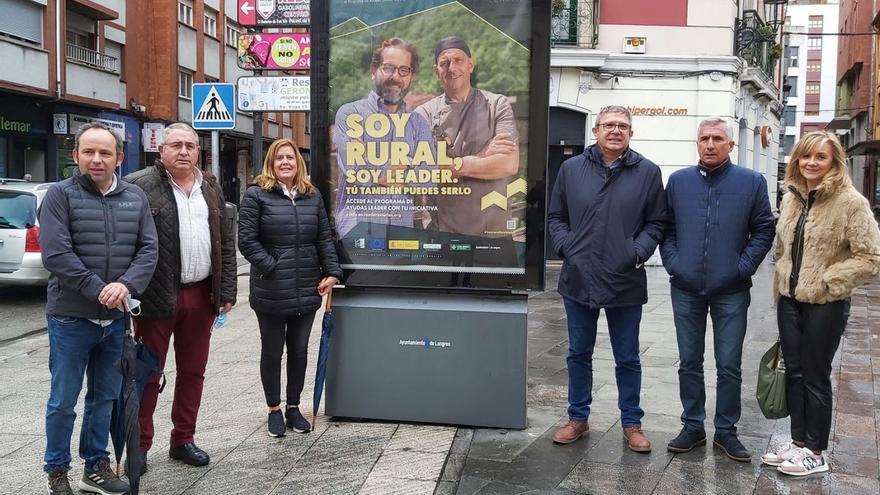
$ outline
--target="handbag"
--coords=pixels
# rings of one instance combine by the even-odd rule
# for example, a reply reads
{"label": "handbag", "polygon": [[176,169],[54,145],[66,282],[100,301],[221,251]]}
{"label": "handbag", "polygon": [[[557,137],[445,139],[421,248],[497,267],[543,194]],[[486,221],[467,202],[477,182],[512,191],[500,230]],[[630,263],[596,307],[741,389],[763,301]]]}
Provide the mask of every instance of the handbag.
{"label": "handbag", "polygon": [[783,418],[789,415],[786,399],[785,372],[785,365],[780,341],[776,341],[765,353],[760,361],[756,395],[757,401],[764,416],[769,419],[776,419]]}

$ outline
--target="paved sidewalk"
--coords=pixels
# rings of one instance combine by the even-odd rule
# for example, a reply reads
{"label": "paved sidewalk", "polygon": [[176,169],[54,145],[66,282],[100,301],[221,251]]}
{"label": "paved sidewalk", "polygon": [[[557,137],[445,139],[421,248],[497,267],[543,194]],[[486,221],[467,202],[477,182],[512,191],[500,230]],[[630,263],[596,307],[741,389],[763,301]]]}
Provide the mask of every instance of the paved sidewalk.
{"label": "paved sidewalk", "polygon": [[[320,415],[318,429],[309,435],[290,434],[278,440],[266,436],[266,414],[259,377],[259,339],[254,314],[247,305],[247,277],[240,278],[240,299],[226,326],[215,332],[196,441],[213,456],[207,468],[192,468],[169,460],[164,445],[170,430],[170,404],[174,380],[173,363],[166,370],[170,384],[160,397],[155,448],[148,456],[150,470],[142,482],[144,494],[275,494],[620,493],[880,493],[876,407],[880,399],[880,283],[859,291],[853,300],[852,317],[835,365],[835,428],[832,446],[832,473],[807,479],[785,479],[754,461],[749,465],[734,463],[706,448],[675,457],[666,453],[664,444],[678,431],[677,355],[667,281],[661,268],[649,268],[649,301],[643,318],[642,337],[644,426],[656,449],[649,456],[630,453],[621,439],[608,331],[600,330],[595,357],[595,392],[589,437],[565,448],[551,443],[553,429],[564,422],[566,399],[565,357],[567,348],[564,310],[554,289],[559,268],[548,269],[548,291],[531,295],[529,322],[529,429],[516,431],[373,422],[332,421]],[[43,492],[42,454],[44,448],[43,421],[48,384],[46,335],[37,335],[0,346],[0,493],[34,494]],[[768,266],[756,276],[744,362],[743,418],[739,429],[745,444],[757,453],[787,438],[788,420],[770,421],[762,418],[753,397],[758,359],[776,337]],[[301,407],[310,411],[314,362],[310,363]],[[312,334],[313,357],[317,354],[320,314]],[[706,360],[707,382],[715,382],[712,358]],[[715,387],[709,388],[707,407],[711,418]],[[78,462],[70,474],[75,481],[82,473]],[[78,439],[74,437],[72,453],[75,459]],[[711,336],[706,346],[711,357]]]}

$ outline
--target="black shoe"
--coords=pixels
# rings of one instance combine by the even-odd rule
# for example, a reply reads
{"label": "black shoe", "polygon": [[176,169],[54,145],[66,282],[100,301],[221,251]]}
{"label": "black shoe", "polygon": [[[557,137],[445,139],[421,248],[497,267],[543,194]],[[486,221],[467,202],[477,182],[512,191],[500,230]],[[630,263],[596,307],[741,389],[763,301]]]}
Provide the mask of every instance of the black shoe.
{"label": "black shoe", "polygon": [[307,433],[311,431],[311,425],[301,414],[298,407],[288,407],[286,413],[286,426],[295,432],[300,433]]}
{"label": "black shoe", "polygon": [[71,488],[67,474],[67,471],[62,470],[59,470],[48,473],[47,486],[47,491],[49,495],[75,495]]}
{"label": "black shoe", "polygon": [[667,444],[667,451],[678,453],[684,453],[690,451],[696,447],[705,445],[707,440],[706,434],[704,430],[697,431],[689,430],[686,428],[682,428],[681,432]]}
{"label": "black shoe", "polygon": [[[142,465],[140,470],[140,474],[141,476],[145,475],[148,469],[147,467],[147,463],[146,456],[144,456],[143,464]],[[124,473],[127,477],[128,475],[128,462],[127,460],[123,462]]]}
{"label": "black shoe", "polygon": [[719,434],[716,433],[713,440],[714,445],[720,449],[728,458],[738,462],[750,462],[751,458],[751,452],[748,451],[738,439],[735,433]]}
{"label": "black shoe", "polygon": [[268,435],[271,437],[283,437],[286,432],[284,416],[281,410],[272,410],[268,416]]}
{"label": "black shoe", "polygon": [[209,455],[193,443],[188,443],[182,445],[170,448],[169,453],[170,458],[177,460],[180,460],[186,464],[194,466],[204,466],[210,463],[210,459]]}

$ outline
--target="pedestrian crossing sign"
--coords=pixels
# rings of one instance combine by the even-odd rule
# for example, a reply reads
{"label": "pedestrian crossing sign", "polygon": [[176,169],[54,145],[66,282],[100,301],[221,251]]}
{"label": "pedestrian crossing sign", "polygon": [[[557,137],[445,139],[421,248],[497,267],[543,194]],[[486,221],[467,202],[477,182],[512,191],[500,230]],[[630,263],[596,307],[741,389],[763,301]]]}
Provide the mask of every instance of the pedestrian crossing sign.
{"label": "pedestrian crossing sign", "polygon": [[234,83],[194,83],[192,87],[192,120],[194,129],[233,129],[236,123],[235,88]]}

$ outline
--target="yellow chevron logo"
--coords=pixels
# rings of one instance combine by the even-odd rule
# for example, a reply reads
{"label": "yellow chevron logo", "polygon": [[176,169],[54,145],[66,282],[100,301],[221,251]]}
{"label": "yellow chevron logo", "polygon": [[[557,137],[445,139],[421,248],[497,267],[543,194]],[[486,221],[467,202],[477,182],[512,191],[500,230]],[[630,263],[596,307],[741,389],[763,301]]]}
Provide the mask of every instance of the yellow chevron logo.
{"label": "yellow chevron logo", "polygon": [[481,198],[481,210],[485,210],[491,206],[497,206],[504,210],[507,210],[507,197],[496,191],[492,191]]}
{"label": "yellow chevron logo", "polygon": [[507,189],[507,197],[509,198],[518,193],[527,194],[527,182],[523,178],[519,178],[508,184]]}

